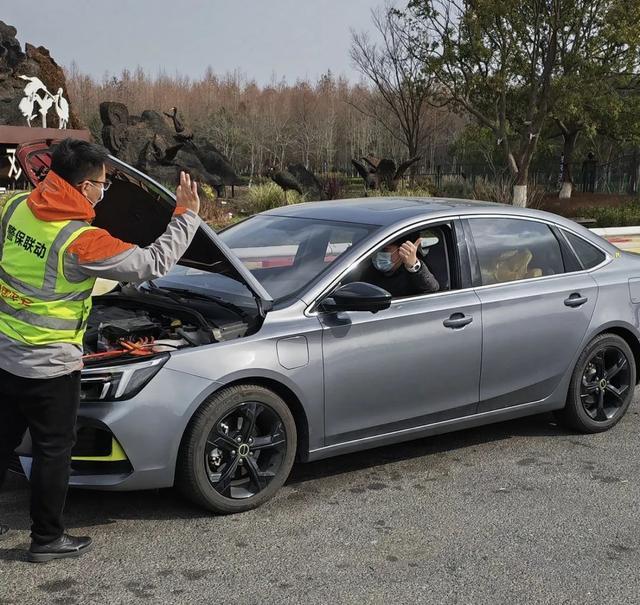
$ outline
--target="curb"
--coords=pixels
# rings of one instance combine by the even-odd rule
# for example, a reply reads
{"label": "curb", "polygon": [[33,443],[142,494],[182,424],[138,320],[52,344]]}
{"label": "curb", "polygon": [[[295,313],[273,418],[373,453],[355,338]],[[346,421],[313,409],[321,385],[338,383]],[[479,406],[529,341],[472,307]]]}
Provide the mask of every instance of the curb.
{"label": "curb", "polygon": [[594,233],[603,237],[609,236],[620,235],[640,235],[640,226],[626,226],[628,227],[599,228],[595,228],[589,229]]}

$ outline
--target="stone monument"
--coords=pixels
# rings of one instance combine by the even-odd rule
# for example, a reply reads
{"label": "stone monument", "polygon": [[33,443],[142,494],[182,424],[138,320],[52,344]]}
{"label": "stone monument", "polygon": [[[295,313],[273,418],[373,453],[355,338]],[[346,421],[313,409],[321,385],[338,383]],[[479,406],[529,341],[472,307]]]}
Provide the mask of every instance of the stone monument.
{"label": "stone monument", "polygon": [[26,44],[24,50],[17,38],[17,30],[0,20],[0,187],[9,188],[29,186],[14,155],[19,144],[43,139],[57,140],[70,136],[77,138],[90,139],[89,131],[83,130],[68,101],[66,81],[64,72],[51,56],[46,48]]}

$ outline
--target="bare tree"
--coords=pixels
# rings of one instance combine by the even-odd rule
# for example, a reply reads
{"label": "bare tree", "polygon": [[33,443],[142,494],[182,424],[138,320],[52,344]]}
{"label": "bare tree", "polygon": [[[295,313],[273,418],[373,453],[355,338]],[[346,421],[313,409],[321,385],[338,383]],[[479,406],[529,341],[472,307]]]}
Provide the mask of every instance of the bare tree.
{"label": "bare tree", "polygon": [[431,79],[425,76],[423,69],[424,65],[406,46],[400,19],[390,4],[371,12],[374,27],[380,36],[380,41],[373,41],[367,33],[358,33],[352,30],[351,57],[356,67],[371,83],[378,94],[374,96],[369,95],[366,104],[356,104],[356,108],[364,114],[378,121],[389,134],[405,146],[410,157],[414,157],[424,142],[426,134],[423,121],[423,113],[431,92]]}
{"label": "bare tree", "polygon": [[[161,74],[152,77],[140,69],[115,75],[108,74],[98,81],[82,73],[73,63],[67,73],[70,100],[81,121],[100,139],[102,126],[99,114],[99,102],[107,100],[127,103],[131,114],[136,115],[147,109],[163,112],[177,105],[191,130],[198,136],[207,138],[230,157],[237,171],[252,176],[260,174],[267,163],[279,166],[302,162],[315,172],[350,170],[351,158],[370,153],[379,156],[385,155],[396,160],[405,159],[408,148],[397,122],[390,117],[388,108],[380,106],[380,94],[374,87],[325,74],[318,81],[298,82],[292,85],[278,80],[262,87],[238,73],[216,75],[210,68],[201,80],[193,80],[177,75]],[[424,105],[421,121],[422,133],[426,132],[429,146],[436,144],[439,149],[446,148],[455,135],[447,126],[446,112]],[[379,121],[355,108],[377,107],[385,116],[386,129]],[[423,143],[419,151],[428,151]]]}

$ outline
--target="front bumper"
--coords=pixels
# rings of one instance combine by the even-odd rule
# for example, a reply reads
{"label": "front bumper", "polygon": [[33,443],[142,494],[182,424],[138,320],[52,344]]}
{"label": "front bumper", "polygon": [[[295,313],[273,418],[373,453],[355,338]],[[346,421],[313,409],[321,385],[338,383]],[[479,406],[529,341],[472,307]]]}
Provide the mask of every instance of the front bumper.
{"label": "front bumper", "polygon": [[[215,382],[164,367],[133,399],[116,402],[82,402],[77,421],[77,441],[72,454],[71,471],[69,485],[75,487],[114,490],[154,489],[173,486],[176,462],[182,436],[193,413],[204,399],[220,385]],[[16,452],[23,472],[28,478],[31,470],[31,442],[28,433]]]}

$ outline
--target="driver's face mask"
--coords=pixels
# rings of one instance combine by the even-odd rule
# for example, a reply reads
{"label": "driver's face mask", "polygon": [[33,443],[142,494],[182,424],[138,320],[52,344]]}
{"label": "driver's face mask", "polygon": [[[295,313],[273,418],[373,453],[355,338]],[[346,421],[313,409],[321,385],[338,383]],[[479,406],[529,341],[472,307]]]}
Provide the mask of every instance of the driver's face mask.
{"label": "driver's face mask", "polygon": [[388,252],[380,251],[375,254],[372,260],[374,267],[378,270],[385,273],[391,271],[393,268],[394,264],[392,260],[392,253]]}

